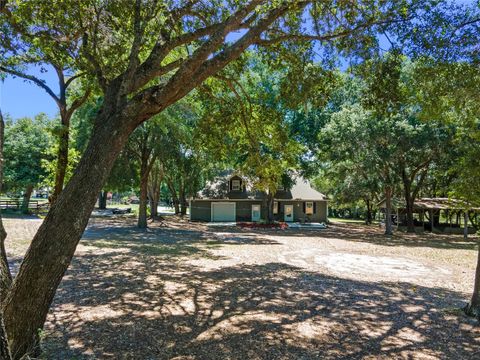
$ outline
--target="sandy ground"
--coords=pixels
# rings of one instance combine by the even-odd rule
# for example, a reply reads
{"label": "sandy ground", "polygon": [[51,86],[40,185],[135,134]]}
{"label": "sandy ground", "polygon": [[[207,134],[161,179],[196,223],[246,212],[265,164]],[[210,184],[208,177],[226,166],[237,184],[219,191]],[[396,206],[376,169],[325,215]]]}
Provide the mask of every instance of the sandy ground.
{"label": "sandy ground", "polygon": [[[475,320],[464,317],[458,309],[467,300],[472,287],[477,245],[476,238],[465,241],[458,236],[400,234],[387,239],[378,228],[355,225],[334,225],[326,230],[243,230],[231,227],[213,228],[176,219],[154,224],[146,231],[137,230],[132,219],[93,219],[77,250],[76,256],[59,289],[45,328],[43,343],[44,359],[480,359],[480,331]],[[17,265],[40,221],[7,218],[6,227],[8,232],[7,251],[14,264]]]}

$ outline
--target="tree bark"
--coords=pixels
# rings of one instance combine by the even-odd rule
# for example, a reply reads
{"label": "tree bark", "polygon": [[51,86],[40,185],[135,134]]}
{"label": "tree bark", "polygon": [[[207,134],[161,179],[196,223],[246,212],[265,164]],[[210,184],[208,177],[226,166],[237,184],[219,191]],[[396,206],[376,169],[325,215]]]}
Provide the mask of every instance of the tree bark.
{"label": "tree bark", "polygon": [[172,197],[172,201],[175,209],[175,214],[179,214],[180,212],[179,199],[174,185],[172,180],[171,179],[167,179],[167,185],[169,189],[170,193]]}
{"label": "tree bark", "polygon": [[158,217],[158,213],[159,195],[156,191],[149,189],[148,194],[150,205],[150,210],[151,218],[154,219],[157,217]]}
{"label": "tree bark", "polygon": [[366,225],[371,225],[373,220],[372,211],[372,204],[371,200],[367,198],[368,199],[365,199],[366,206],[367,212],[365,221]]}
{"label": "tree bark", "polygon": [[464,239],[467,239],[468,237],[468,212],[466,211],[464,211]]}
{"label": "tree bark", "polygon": [[182,182],[179,193],[180,208],[180,212],[181,216],[182,216],[186,215],[187,209],[187,204],[184,185]]}
{"label": "tree bark", "polygon": [[267,194],[266,201],[266,209],[267,222],[270,224],[274,222],[273,209],[273,205],[274,197],[272,192],[270,192]]}
{"label": "tree bark", "polygon": [[[4,309],[4,318],[10,346],[14,359],[18,359],[34,348],[38,339],[38,330],[42,329],[51,303],[60,282],[73,257],[76,247],[87,224],[90,215],[94,207],[99,193],[117,157],[135,126],[132,122],[120,116],[122,109],[112,107],[105,110],[105,105],[97,119],[95,128],[86,150],[72,178],[54,203],[32,241],[6,299]],[[111,114],[110,118],[105,114]]]}
{"label": "tree bark", "polygon": [[103,190],[101,191],[100,191],[98,199],[99,209],[103,210],[107,209],[107,192]]}
{"label": "tree bark", "polygon": [[477,262],[475,274],[474,287],[472,296],[470,302],[465,306],[464,311],[467,315],[476,317],[480,319],[480,247],[477,256]]}
{"label": "tree bark", "polygon": [[3,360],[11,360],[11,355],[10,350],[8,344],[7,335],[5,329],[2,312],[0,310],[0,359]]}
{"label": "tree bark", "polygon": [[392,229],[391,208],[391,203],[392,191],[391,187],[387,186],[385,189],[385,193],[386,211],[385,233],[385,235],[389,235],[389,236],[393,234]]}
{"label": "tree bark", "polygon": [[[7,293],[11,285],[12,279],[5,248],[5,241],[7,234],[4,228],[0,211],[0,359],[9,360],[11,359],[11,355],[8,343],[8,341],[3,318],[3,304]],[[3,116],[0,109],[0,192],[3,182],[3,155],[4,133],[4,123]]]}
{"label": "tree bark", "polygon": [[[5,241],[7,234],[3,224],[0,210],[0,314],[6,294],[11,285],[12,279],[5,248]],[[0,192],[2,187],[3,181],[3,156],[4,134],[4,123],[3,116],[0,109]]]}
{"label": "tree bark", "polygon": [[27,214],[29,213],[29,204],[33,190],[33,185],[28,185],[23,196],[23,198],[21,208],[22,213]]}
{"label": "tree bark", "polygon": [[70,119],[71,115],[64,110],[60,110],[62,130],[59,139],[59,144],[57,156],[55,179],[54,189],[52,195],[52,202],[55,201],[58,196],[63,189],[64,185],[65,178],[68,165],[69,143],[70,123]]}
{"label": "tree bark", "polygon": [[148,158],[142,158],[141,164],[140,177],[140,187],[139,206],[139,210],[137,226],[143,229],[147,228],[147,215],[148,193],[148,179],[149,175],[148,166]]}
{"label": "tree bark", "polygon": [[410,233],[414,233],[415,231],[415,227],[413,214],[414,208],[414,200],[410,196],[406,196],[405,198],[406,202],[406,207],[407,227],[407,232]]}

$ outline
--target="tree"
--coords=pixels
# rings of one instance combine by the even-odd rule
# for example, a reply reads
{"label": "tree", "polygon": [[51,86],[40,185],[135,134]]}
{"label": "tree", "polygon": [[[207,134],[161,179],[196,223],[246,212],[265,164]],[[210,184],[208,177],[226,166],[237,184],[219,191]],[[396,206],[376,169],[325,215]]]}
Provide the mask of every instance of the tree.
{"label": "tree", "polygon": [[159,145],[162,150],[159,153],[159,168],[170,193],[176,214],[185,215],[187,210],[187,199],[194,196],[200,189],[205,179],[215,165],[212,155],[200,141],[199,133],[200,104],[194,96],[189,96],[171,107],[161,115],[164,125],[164,130],[159,141]]}
{"label": "tree", "polygon": [[21,207],[23,212],[28,212],[28,206],[33,189],[37,186],[42,183],[47,174],[41,163],[45,161],[52,161],[48,156],[47,152],[52,143],[51,130],[51,122],[43,113],[36,116],[33,120],[29,118],[22,118],[15,121],[11,120],[7,120],[5,131],[5,170],[4,174],[5,188],[11,191],[23,190],[23,199]]}
{"label": "tree", "polygon": [[157,161],[153,164],[148,181],[148,196],[150,204],[150,209],[152,221],[154,221],[158,216],[158,207],[160,200],[161,191],[161,187],[164,177],[164,171],[163,167],[159,163],[159,161]]}
{"label": "tree", "polygon": [[[0,72],[13,77],[18,77],[39,87],[51,97],[58,107],[60,118],[60,125],[57,129],[56,134],[58,138],[56,149],[54,188],[51,200],[56,199],[63,188],[68,169],[69,159],[70,123],[72,115],[87,99],[91,90],[85,81],[81,86],[75,86],[75,82],[85,76],[85,72],[76,72],[75,65],[70,56],[70,51],[74,51],[72,42],[79,41],[79,34],[63,38],[60,34],[54,35],[54,28],[59,25],[49,19],[49,9],[38,9],[34,11],[28,6],[22,5],[16,6],[13,12],[9,5],[0,5],[0,19],[6,20],[0,28],[2,32],[2,45],[0,49]],[[35,67],[39,67],[41,73],[54,70],[58,80],[58,93],[38,75],[33,75],[28,71]],[[33,30],[38,23],[39,17],[52,29],[51,33]]]}
{"label": "tree", "polygon": [[158,144],[162,131],[157,118],[147,123],[141,124],[133,133],[130,137],[126,150],[129,154],[133,155],[138,163],[139,167],[139,184],[140,190],[139,203],[138,228],[147,228],[147,215],[148,193],[148,184],[151,170],[157,160],[159,147]]}
{"label": "tree", "polygon": [[[480,175],[480,155],[478,121],[480,117],[480,72],[477,66],[467,61],[462,60],[449,63],[427,59],[417,69],[417,77],[421,83],[423,89],[422,106],[425,118],[436,116],[446,124],[453,125],[457,128],[451,154],[452,161],[448,162],[445,172],[451,180],[449,183],[448,196],[452,196],[463,201],[465,216],[471,206],[480,204],[480,188],[477,180]],[[471,298],[464,310],[467,315],[480,317],[480,248],[476,266],[474,285]]]}
{"label": "tree", "polygon": [[[319,6],[313,1],[278,1],[242,0],[233,2],[213,1],[207,3],[196,1],[146,2],[119,1],[55,2],[32,2],[8,4],[11,16],[1,18],[4,25],[14,30],[17,19],[33,13],[31,28],[39,31],[35,35],[67,39],[68,54],[78,69],[93,75],[103,97],[103,103],[95,120],[91,138],[74,174],[51,208],[27,252],[4,302],[5,323],[12,352],[17,359],[32,349],[37,340],[37,330],[42,327],[56,290],[69,264],[95,204],[97,196],[106,180],[115,160],[135,128],[156,114],[160,113],[241,56],[252,45],[280,47],[284,41],[332,41],[333,45],[344,48],[370,44],[376,28],[390,21],[404,21],[414,16],[417,9],[416,1],[400,4],[395,1],[379,1],[360,8],[351,2],[329,3]],[[313,26],[307,30],[301,26],[307,16]],[[242,30],[240,37],[232,41],[227,35]],[[71,34],[80,34],[81,41]],[[78,198],[84,199],[79,206]],[[333,42],[341,38],[345,41]]]}
{"label": "tree", "polygon": [[[303,147],[291,137],[288,119],[289,108],[298,106],[299,102],[294,100],[291,94],[285,95],[287,88],[302,88],[304,78],[286,82],[285,80],[293,71],[286,74],[281,71],[277,71],[259,58],[250,53],[246,58],[243,71],[238,78],[227,70],[204,85],[204,114],[202,126],[205,130],[205,140],[213,153],[224,154],[223,160],[242,173],[250,180],[254,189],[263,192],[265,196],[263,206],[267,222],[273,222],[273,200],[279,186],[290,186],[295,171],[298,167],[299,160]],[[298,72],[315,66],[305,64]],[[316,78],[311,70],[309,80],[312,81]],[[229,118],[229,122],[220,122],[224,118]],[[304,95],[307,96],[309,92],[305,91]]]}

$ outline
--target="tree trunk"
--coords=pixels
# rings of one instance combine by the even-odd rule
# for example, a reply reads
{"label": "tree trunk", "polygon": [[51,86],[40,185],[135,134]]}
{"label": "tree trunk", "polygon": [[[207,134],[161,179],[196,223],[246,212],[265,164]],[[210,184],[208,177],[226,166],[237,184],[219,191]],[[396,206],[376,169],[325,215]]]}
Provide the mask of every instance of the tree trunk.
{"label": "tree trunk", "polygon": [[186,215],[187,209],[187,204],[186,200],[185,191],[183,184],[182,185],[179,192],[180,210],[181,216],[182,216]]}
{"label": "tree trunk", "polygon": [[150,214],[152,219],[155,219],[157,216],[158,218],[158,207],[159,199],[156,193],[154,192],[149,191],[149,196],[148,194],[150,206]]}
{"label": "tree trunk", "polygon": [[7,335],[5,330],[3,318],[3,315],[0,310],[0,359],[3,360],[11,360],[11,355],[10,350],[8,344]]}
{"label": "tree trunk", "polygon": [[175,214],[179,214],[180,212],[179,200],[175,187],[173,183],[169,178],[167,181],[167,185],[170,191],[172,197],[172,201],[175,209]]}
{"label": "tree trunk", "polygon": [[[0,211],[0,359],[5,360],[11,360],[11,355],[3,318],[3,304],[7,293],[11,285],[12,279],[5,248],[5,241],[7,234],[4,228]],[[0,109],[0,191],[3,183],[3,155],[4,133],[4,122],[2,114]]]}
{"label": "tree trunk", "polygon": [[387,186],[385,189],[386,212],[385,235],[389,235],[389,236],[393,234],[392,229],[391,208],[391,203],[392,191],[391,187]]}
{"label": "tree trunk", "polygon": [[99,205],[99,209],[103,210],[107,209],[107,192],[103,190],[101,192],[100,190],[98,201]]}
{"label": "tree trunk", "polygon": [[137,222],[138,227],[143,229],[147,227],[147,215],[148,193],[148,158],[144,158],[141,163],[140,178],[140,188],[139,205],[138,224]]}
{"label": "tree trunk", "polygon": [[464,239],[467,239],[468,237],[468,214],[466,210],[464,213]]}
{"label": "tree trunk", "polygon": [[[7,234],[5,229],[3,225],[3,221],[1,215],[1,210],[0,213],[0,316],[1,314],[1,309],[3,306],[4,299],[7,292],[11,285],[12,279],[5,248],[5,241]],[[4,133],[4,123],[3,116],[0,109],[0,192],[3,182],[3,155]]]}
{"label": "tree trunk", "polygon": [[7,296],[4,308],[4,319],[10,346],[14,359],[18,359],[34,348],[38,339],[38,330],[42,329],[50,306],[58,286],[73,257],[76,247],[88,222],[89,217],[95,205],[99,193],[119,153],[124,146],[135,125],[120,116],[121,108],[116,114],[112,105],[105,109],[105,105],[97,118],[95,128],[86,150],[72,178],[54,203],[33,239]]}
{"label": "tree trunk", "polygon": [[273,205],[274,197],[272,192],[270,192],[267,194],[266,201],[266,212],[267,219],[266,219],[269,224],[272,224],[274,221],[273,209]]}
{"label": "tree trunk", "polygon": [[406,195],[405,200],[406,198],[406,210],[407,228],[407,232],[410,233],[414,233],[415,231],[415,227],[413,214],[414,208],[414,199],[411,198],[411,196]]}
{"label": "tree trunk", "polygon": [[480,247],[477,256],[477,262],[475,274],[474,287],[472,296],[470,302],[465,306],[464,311],[467,315],[476,317],[480,319]]}
{"label": "tree trunk", "polygon": [[62,129],[59,138],[59,145],[58,149],[57,158],[54,189],[52,196],[52,202],[55,201],[58,196],[63,189],[66,173],[68,165],[69,144],[70,122],[70,115],[61,110],[60,112]]}
{"label": "tree trunk", "polygon": [[155,167],[155,163],[150,173],[148,185],[148,191],[150,203],[150,208],[152,220],[158,217],[158,207],[160,199],[160,189],[163,176],[163,171],[161,167],[157,163]]}
{"label": "tree trunk", "polygon": [[23,197],[21,208],[22,213],[27,214],[29,213],[29,204],[33,190],[33,185],[28,185],[24,194]]}
{"label": "tree trunk", "polygon": [[365,199],[367,214],[366,212],[366,217],[365,221],[366,225],[371,225],[373,220],[372,211],[372,204],[370,200],[371,199]]}

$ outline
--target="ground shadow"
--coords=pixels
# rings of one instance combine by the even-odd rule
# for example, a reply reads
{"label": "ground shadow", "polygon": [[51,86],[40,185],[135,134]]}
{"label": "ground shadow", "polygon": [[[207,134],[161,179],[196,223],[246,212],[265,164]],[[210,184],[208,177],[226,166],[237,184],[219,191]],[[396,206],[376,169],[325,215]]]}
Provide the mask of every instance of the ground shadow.
{"label": "ground shadow", "polygon": [[448,309],[461,306],[462,294],[445,290],[417,286],[407,283],[379,283],[349,280],[306,271],[281,263],[271,263],[263,265],[241,265],[206,271],[175,259],[143,256],[112,250],[107,254],[85,254],[76,258],[61,285],[47,324],[44,342],[45,357],[49,359],[316,359],[342,359],[443,358],[470,359],[480,355],[479,330],[475,327],[476,322]]}
{"label": "ground shadow", "polygon": [[[412,234],[404,232],[396,232],[391,236],[385,236],[384,230],[374,225],[369,226],[358,224],[332,224],[326,229],[298,229],[274,230],[254,229],[255,233],[262,235],[276,235],[298,237],[321,237],[327,239],[339,239],[356,242],[372,243],[376,245],[391,246],[424,247],[443,249],[453,249],[472,250],[477,249],[480,241],[478,237],[470,234],[468,239],[463,239],[463,235],[451,234],[422,233]],[[235,227],[232,231],[241,233],[247,230]]]}

